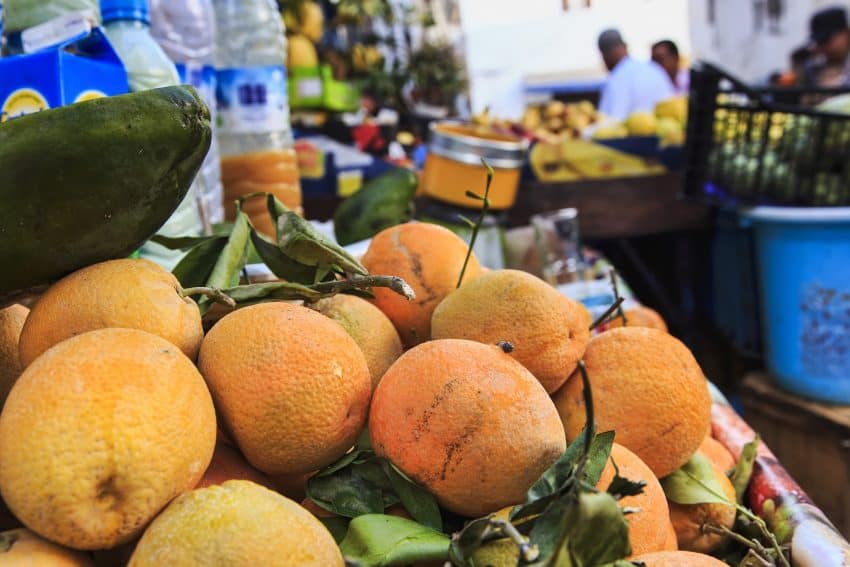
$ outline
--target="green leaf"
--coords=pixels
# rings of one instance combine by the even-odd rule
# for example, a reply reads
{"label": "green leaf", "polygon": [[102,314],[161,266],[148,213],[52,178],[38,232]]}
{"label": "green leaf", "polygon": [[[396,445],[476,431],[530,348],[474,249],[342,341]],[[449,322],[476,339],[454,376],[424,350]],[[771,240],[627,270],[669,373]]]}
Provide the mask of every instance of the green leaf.
{"label": "green leaf", "polygon": [[[222,249],[206,282],[205,286],[219,289],[230,288],[237,285],[240,279],[241,273],[247,262],[248,248],[251,228],[248,217],[243,212],[239,211],[232,230],[223,249]],[[203,315],[209,309],[211,302],[209,298],[204,297],[197,301]]]}
{"label": "green leaf", "polygon": [[222,290],[237,303],[249,303],[261,301],[280,300],[298,300],[315,301],[323,297],[322,293],[300,284],[285,282],[265,282],[261,283],[241,285]]}
{"label": "green leaf", "polygon": [[757,452],[760,442],[760,438],[757,434],[753,441],[746,444],[742,449],[740,457],[736,465],[731,478],[732,483],[735,489],[738,504],[743,504],[752,475],[754,466],[757,456]]}
{"label": "green leaf", "polygon": [[600,478],[609,458],[613,444],[615,435],[614,431],[609,431],[597,435],[592,442],[590,450],[588,454],[582,481],[589,485],[596,485]]}
{"label": "green leaf", "polygon": [[723,488],[717,480],[711,462],[703,455],[696,452],[686,464],[661,480],[662,486],[668,499],[673,502],[685,505],[708,503],[733,504],[725,497]]}
{"label": "green leaf", "polygon": [[408,519],[380,514],[370,514],[358,517],[351,521],[348,532],[340,545],[340,549],[347,560],[353,560],[366,567],[380,567],[398,565],[408,565],[420,562],[447,560],[450,541],[448,536]]}
{"label": "green leaf", "polygon": [[265,264],[277,277],[294,283],[309,284],[314,283],[317,271],[316,267],[305,266],[293,260],[284,254],[279,247],[254,229],[251,229],[251,240],[258,255]]}
{"label": "green leaf", "polygon": [[332,517],[320,518],[316,518],[329,530],[335,541],[338,545],[343,540],[348,530],[349,524],[351,520],[349,518],[337,516],[330,516]]}
{"label": "green leaf", "polygon": [[551,566],[556,567],[594,567],[621,560],[632,553],[628,538],[628,527],[622,512],[613,497],[606,493],[583,493],[578,498],[577,505],[571,506],[564,518],[562,540]]}
{"label": "green leaf", "polygon": [[366,514],[381,514],[384,510],[384,501],[381,489],[357,475],[349,466],[332,475],[312,477],[308,482],[306,489],[307,496],[322,508],[342,516],[353,518]]}
{"label": "green leaf", "polygon": [[201,244],[217,238],[217,236],[180,237],[171,237],[157,234],[151,237],[150,241],[158,244],[170,250],[187,250]]}
{"label": "green leaf", "polygon": [[442,519],[438,505],[433,495],[417,484],[391,463],[385,460],[384,465],[385,473],[389,479],[393,490],[398,496],[403,506],[417,522],[438,531],[442,531]]}
{"label": "green leaf", "polygon": [[469,561],[475,551],[490,539],[501,536],[501,529],[491,522],[492,514],[488,516],[474,520],[465,525],[463,529],[458,536],[452,538],[449,554],[449,558],[453,564],[465,567],[469,565]]}
{"label": "green leaf", "polygon": [[387,475],[384,465],[384,459],[375,456],[361,462],[356,462],[351,465],[352,470],[360,477],[378,487],[383,491],[392,491],[393,487]]}
{"label": "green leaf", "polygon": [[227,243],[227,238],[223,237],[216,238],[206,241],[192,248],[179,262],[174,268],[172,272],[184,288],[197,287],[205,285],[221,252]]}
{"label": "green leaf", "polygon": [[293,260],[306,266],[327,267],[337,266],[343,272],[361,275],[368,275],[367,271],[358,260],[337,244],[320,233],[306,220],[290,210],[281,215],[277,220],[277,225],[279,232],[278,246],[284,254]]}

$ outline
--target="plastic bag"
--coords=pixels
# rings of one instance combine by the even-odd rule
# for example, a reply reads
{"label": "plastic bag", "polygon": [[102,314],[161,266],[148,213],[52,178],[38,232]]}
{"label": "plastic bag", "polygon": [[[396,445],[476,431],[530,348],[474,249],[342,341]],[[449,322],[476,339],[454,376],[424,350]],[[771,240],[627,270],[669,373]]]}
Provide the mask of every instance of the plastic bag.
{"label": "plastic bag", "polygon": [[100,21],[99,0],[5,0],[5,29],[10,32],[21,31],[25,29],[45,22],[71,12],[90,10],[94,12]]}

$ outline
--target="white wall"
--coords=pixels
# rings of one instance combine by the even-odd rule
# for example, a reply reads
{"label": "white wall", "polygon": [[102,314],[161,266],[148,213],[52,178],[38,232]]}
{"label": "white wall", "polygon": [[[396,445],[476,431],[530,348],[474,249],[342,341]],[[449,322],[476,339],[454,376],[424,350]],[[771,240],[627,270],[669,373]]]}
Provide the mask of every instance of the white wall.
{"label": "white wall", "polygon": [[461,15],[473,110],[478,112],[488,105],[494,114],[517,119],[524,109],[523,84],[528,76],[551,74],[579,79],[602,78],[605,73],[596,45],[597,35],[609,27],[619,27],[634,57],[648,59],[651,44],[660,39],[669,38],[677,42],[685,55],[690,52],[687,0],[593,0],[591,9],[583,7],[583,0],[570,0],[570,10],[563,11],[562,0],[460,0]]}
{"label": "white wall", "polygon": [[818,8],[836,4],[850,6],[850,0],[782,0],[784,12],[773,30],[765,23],[759,28],[757,24],[756,6],[761,0],[715,0],[716,12],[713,26],[708,20],[708,0],[689,0],[690,16],[690,32],[694,55],[719,64],[748,82],[763,81],[771,72],[785,70],[788,66],[791,51],[805,43],[808,36],[808,23],[810,15]]}

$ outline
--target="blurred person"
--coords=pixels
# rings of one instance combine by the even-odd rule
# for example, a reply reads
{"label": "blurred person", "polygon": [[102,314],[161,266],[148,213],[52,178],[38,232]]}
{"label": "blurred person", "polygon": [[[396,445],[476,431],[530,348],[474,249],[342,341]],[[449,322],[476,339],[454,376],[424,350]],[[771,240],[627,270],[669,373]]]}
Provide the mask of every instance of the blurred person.
{"label": "blurred person", "polygon": [[815,57],[811,58],[806,66],[803,83],[810,86],[831,87],[850,85],[850,29],[847,12],[843,7],[830,7],[815,12],[810,20],[810,39],[812,43]]}
{"label": "blurred person", "polygon": [[656,104],[675,95],[671,81],[660,66],[653,62],[643,62],[632,59],[629,55],[627,46],[618,30],[610,29],[601,33],[598,39],[598,46],[606,67],[610,73],[601,93],[598,111],[611,118],[621,121],[636,111],[653,111]]}
{"label": "blurred person", "polygon": [[688,95],[690,74],[689,70],[682,67],[678,46],[672,40],[667,39],[656,42],[651,49],[651,60],[663,68],[672,82],[674,90],[677,95]]}

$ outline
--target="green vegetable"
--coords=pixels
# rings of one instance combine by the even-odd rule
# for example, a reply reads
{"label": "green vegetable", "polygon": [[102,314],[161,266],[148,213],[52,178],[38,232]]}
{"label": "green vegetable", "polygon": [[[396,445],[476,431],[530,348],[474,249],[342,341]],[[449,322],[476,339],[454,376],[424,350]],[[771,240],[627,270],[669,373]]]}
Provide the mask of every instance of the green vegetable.
{"label": "green vegetable", "polygon": [[48,283],[84,266],[113,258],[127,257],[156,232],[183,200],[208,150],[211,138],[209,111],[192,87],[168,87],[144,92],[83,102],[26,116],[0,124],[0,260],[0,293]]}
{"label": "green vegetable", "polygon": [[382,230],[407,221],[411,218],[411,205],[417,186],[417,176],[406,169],[395,169],[368,182],[356,193],[342,202],[337,209],[334,218],[334,228],[337,241],[343,246],[370,238]]}

